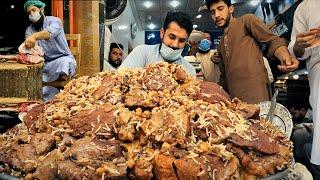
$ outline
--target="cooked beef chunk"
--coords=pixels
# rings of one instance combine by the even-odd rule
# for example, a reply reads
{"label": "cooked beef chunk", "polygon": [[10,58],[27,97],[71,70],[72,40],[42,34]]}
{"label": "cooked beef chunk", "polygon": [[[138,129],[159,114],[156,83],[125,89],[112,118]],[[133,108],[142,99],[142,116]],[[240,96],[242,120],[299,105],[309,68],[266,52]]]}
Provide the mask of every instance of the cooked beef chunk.
{"label": "cooked beef chunk", "polygon": [[239,146],[247,147],[267,154],[274,154],[279,153],[280,149],[278,144],[272,141],[268,135],[261,129],[262,127],[257,124],[252,124],[247,132],[249,134],[251,134],[251,139],[246,139],[242,137],[237,134],[232,134],[230,137],[229,141]]}
{"label": "cooked beef chunk", "polygon": [[216,103],[223,102],[226,104],[230,104],[230,100],[231,102],[229,95],[224,91],[222,87],[215,83],[202,81],[200,83],[200,92],[197,93],[194,97],[194,99],[199,100],[201,100],[200,99],[210,103]]}
{"label": "cooked beef chunk", "polygon": [[159,155],[154,158],[154,170],[153,168],[154,176],[155,176],[157,180],[176,180],[178,179],[174,168],[173,163],[175,159],[172,157],[164,155]]}
{"label": "cooked beef chunk", "polygon": [[92,97],[93,97],[98,100],[102,98],[108,94],[116,84],[116,82],[110,75],[106,75],[103,79],[100,86],[92,95]]}
{"label": "cooked beef chunk", "polygon": [[44,113],[45,105],[41,104],[38,105],[34,107],[29,111],[27,113],[24,119],[24,122],[26,126],[27,126],[29,130],[33,124],[34,124],[36,120],[37,121],[40,116]]}
{"label": "cooked beef chunk", "polygon": [[136,164],[135,162],[134,170],[134,174],[136,179],[143,180],[151,180],[153,176],[152,170],[153,168],[152,162],[151,162],[147,160],[137,160]]}
{"label": "cooked beef chunk", "polygon": [[32,138],[30,143],[35,149],[37,155],[42,155],[47,153],[54,149],[56,144],[55,144],[56,142],[54,136],[49,134],[43,133],[36,133]]}
{"label": "cooked beef chunk", "polygon": [[99,106],[98,107],[92,110],[85,110],[81,111],[77,114],[75,116],[71,117],[68,123],[73,131],[72,135],[76,137],[82,137],[86,132],[91,131],[97,134],[105,135],[107,139],[108,138],[112,138],[114,135],[114,128],[115,123],[114,110],[112,106],[107,104]]}

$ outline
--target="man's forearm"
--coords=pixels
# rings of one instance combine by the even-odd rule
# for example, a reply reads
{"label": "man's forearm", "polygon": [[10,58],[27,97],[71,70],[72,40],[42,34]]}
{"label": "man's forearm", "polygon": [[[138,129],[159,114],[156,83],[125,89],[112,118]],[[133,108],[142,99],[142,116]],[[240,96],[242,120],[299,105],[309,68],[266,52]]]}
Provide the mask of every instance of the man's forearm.
{"label": "man's forearm", "polygon": [[299,46],[295,44],[293,47],[293,51],[296,57],[299,58],[303,56],[305,52],[305,48],[299,47]]}
{"label": "man's forearm", "polygon": [[30,36],[32,36],[37,40],[46,40],[50,39],[50,33],[48,31],[44,30],[45,31],[42,31],[35,33]]}
{"label": "man's forearm", "polygon": [[285,58],[286,56],[290,55],[290,54],[286,46],[282,46],[278,48],[277,48],[274,53],[274,56],[278,59],[280,60]]}

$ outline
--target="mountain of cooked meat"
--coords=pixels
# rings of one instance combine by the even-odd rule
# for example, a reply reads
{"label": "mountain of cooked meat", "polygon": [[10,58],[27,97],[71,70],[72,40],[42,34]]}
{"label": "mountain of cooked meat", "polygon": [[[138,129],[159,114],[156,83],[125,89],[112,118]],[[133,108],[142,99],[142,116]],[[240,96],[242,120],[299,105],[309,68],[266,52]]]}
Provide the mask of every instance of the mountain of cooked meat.
{"label": "mountain of cooked meat", "polygon": [[159,63],[143,69],[128,69],[118,72],[103,72],[91,77],[86,76],[73,80],[51,101],[34,107],[24,116],[23,123],[0,136],[0,170],[27,179],[150,179],[241,179],[265,177],[287,168],[291,163],[291,142],[277,129],[267,121],[258,119],[259,109],[257,105],[245,103],[238,99],[231,100],[228,95],[219,85],[194,79],[188,75],[180,66],[175,64]]}

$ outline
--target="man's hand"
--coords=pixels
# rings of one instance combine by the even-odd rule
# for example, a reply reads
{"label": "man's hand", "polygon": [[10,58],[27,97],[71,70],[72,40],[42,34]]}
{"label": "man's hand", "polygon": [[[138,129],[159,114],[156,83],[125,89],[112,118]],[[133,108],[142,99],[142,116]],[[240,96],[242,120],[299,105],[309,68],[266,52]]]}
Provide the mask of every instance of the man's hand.
{"label": "man's hand", "polygon": [[25,47],[28,48],[33,48],[34,47],[36,42],[36,37],[35,39],[32,35],[28,37],[27,37],[25,41]]}
{"label": "man's hand", "polygon": [[302,57],[305,51],[305,48],[311,47],[313,46],[320,45],[320,28],[314,28],[309,31],[297,34],[296,39],[296,41],[293,48],[294,52],[297,57]]}
{"label": "man's hand", "polygon": [[287,47],[284,46],[277,48],[274,55],[280,60],[281,64],[279,66],[278,64],[278,69],[283,72],[289,72],[293,71],[298,68],[299,62],[298,60],[290,55],[288,50]]}
{"label": "man's hand", "polygon": [[296,70],[298,68],[299,62],[297,59],[289,55],[289,56],[281,60],[279,61],[281,61],[281,65],[278,65],[278,69],[283,72],[290,72]]}
{"label": "man's hand", "polygon": [[218,63],[222,61],[222,59],[221,54],[220,56],[218,52],[215,52],[211,57],[211,61],[215,63]]}

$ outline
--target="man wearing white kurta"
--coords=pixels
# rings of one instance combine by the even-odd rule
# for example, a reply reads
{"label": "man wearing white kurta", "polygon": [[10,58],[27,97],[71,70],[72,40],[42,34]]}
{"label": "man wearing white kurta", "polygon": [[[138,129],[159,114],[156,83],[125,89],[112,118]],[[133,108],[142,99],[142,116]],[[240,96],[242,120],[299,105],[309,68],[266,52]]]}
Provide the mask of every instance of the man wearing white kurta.
{"label": "man wearing white kurta", "polygon": [[320,5],[319,0],[304,0],[297,8],[295,12],[291,38],[291,41],[289,45],[289,50],[291,54],[296,56],[300,60],[306,60],[307,69],[309,74],[308,75],[309,82],[310,86],[310,103],[312,107],[313,111],[313,115],[314,130],[312,147],[311,156],[310,162],[315,165],[319,165],[314,167],[319,168],[320,162],[320,98],[319,94],[320,90],[320,10]]}

